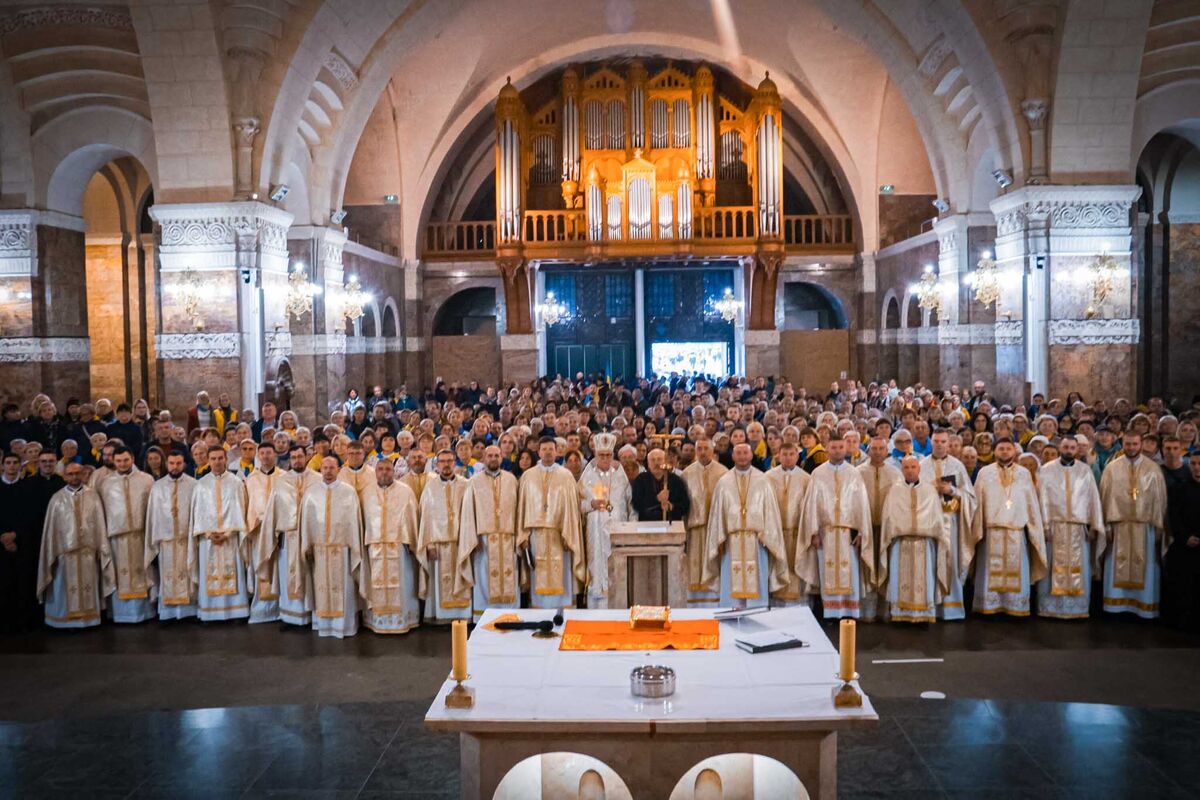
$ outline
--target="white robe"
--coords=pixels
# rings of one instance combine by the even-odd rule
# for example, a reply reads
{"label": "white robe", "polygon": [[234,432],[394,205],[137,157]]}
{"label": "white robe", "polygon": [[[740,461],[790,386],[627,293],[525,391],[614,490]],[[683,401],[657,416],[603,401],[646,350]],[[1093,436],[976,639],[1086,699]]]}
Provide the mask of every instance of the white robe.
{"label": "white robe", "polygon": [[1112,613],[1129,612],[1146,619],[1159,617],[1162,559],[1171,542],[1165,528],[1166,492],[1165,481],[1160,467],[1143,456],[1134,463],[1121,455],[1108,463],[1101,478],[1100,487],[1104,516],[1110,543],[1104,566],[1104,610]]}
{"label": "white robe", "polygon": [[719,583],[720,607],[751,608],[769,606],[771,592],[779,591],[788,584],[791,570],[787,560],[778,502],[770,481],[763,472],[751,467],[744,471],[730,470],[717,482],[707,528],[703,580],[705,584]]}
{"label": "white robe", "polygon": [[[895,485],[905,483],[900,470],[886,460],[876,469],[865,456],[862,461],[855,465],[862,475],[871,508],[873,533],[873,548],[877,558],[877,569],[884,564],[885,555],[879,546],[883,505],[890,490]],[[863,617],[869,619],[881,615],[886,618],[889,606],[886,600],[879,602],[879,591],[873,589],[863,601]]]}
{"label": "white robe", "polygon": [[728,468],[714,458],[707,466],[696,461],[683,470],[682,477],[687,487],[689,496],[689,514],[685,523],[687,531],[686,549],[688,576],[688,607],[715,607],[720,598],[715,586],[707,584],[703,580],[708,521],[717,482],[728,472]]}
{"label": "white robe", "polygon": [[271,593],[277,594],[280,619],[286,623],[298,626],[310,626],[314,604],[312,578],[305,559],[300,538],[300,511],[304,494],[310,486],[321,483],[320,474],[304,469],[298,472],[289,471],[279,472],[260,526],[260,534],[257,539],[255,559],[258,581],[271,583]]}
{"label": "white robe", "polygon": [[804,585],[794,568],[796,552],[800,533],[802,513],[811,478],[812,477],[799,466],[787,471],[780,465],[769,470],[766,474],[772,485],[779,505],[786,557],[786,562],[789,566],[787,586],[771,594],[770,605],[774,607],[784,607],[796,605],[808,605],[809,601]]}
{"label": "white robe", "polygon": [[420,614],[416,560],[413,551],[417,542],[417,501],[411,489],[403,482],[395,481],[385,489],[377,484],[365,487],[360,493],[363,513],[364,537],[362,576],[366,603],[363,614],[363,624],[375,633],[388,634],[406,633],[420,623]]}
{"label": "white robe", "polygon": [[358,495],[350,484],[336,479],[330,485],[322,481],[309,486],[303,497],[300,516],[301,548],[313,575],[314,597],[313,629],[323,636],[341,638],[357,634],[362,541],[362,520]]}
{"label": "white robe", "polygon": [[948,589],[951,571],[949,529],[942,506],[942,498],[933,484],[922,480],[913,486],[903,482],[890,488],[882,509],[877,581],[888,608],[890,620],[909,622],[934,622],[937,618],[936,605]]}
{"label": "white robe", "polygon": [[[814,469],[803,514],[803,534],[797,549],[797,570],[812,592],[820,591],[824,618],[859,618],[862,614],[862,602],[874,586],[874,558],[871,509],[861,474],[858,469],[844,462],[839,466],[828,461]],[[853,545],[853,536],[858,535],[858,546]]]}
{"label": "white robe", "polygon": [[[241,552],[241,541],[245,534],[246,493],[243,481],[229,472],[219,476],[210,472],[198,481],[192,496],[192,543],[189,553],[193,582],[198,588],[197,602],[199,618],[203,621],[239,619],[249,617],[249,596],[246,580],[247,575]],[[225,536],[219,545],[213,540],[216,534]]]}
{"label": "white robe", "polygon": [[[457,619],[472,620],[472,611],[470,562],[459,558],[461,543],[461,512],[462,500],[468,485],[467,479],[457,475],[447,481],[438,476],[429,479],[421,496],[416,556],[421,568],[419,595],[425,600],[424,619],[434,622],[447,622]],[[437,559],[429,559],[428,550],[436,547]]]}
{"label": "white robe", "polygon": [[1038,490],[1046,537],[1048,574],[1037,585],[1037,615],[1065,619],[1086,618],[1089,614],[1092,578],[1106,544],[1100,494],[1090,468],[1085,462],[1077,460],[1069,468],[1057,460],[1042,466],[1039,471]]}
{"label": "white robe", "polygon": [[157,594],[153,567],[147,567],[144,557],[146,542],[146,510],[154,479],[135,467],[127,474],[112,472],[98,484],[96,491],[103,504],[117,587],[110,603],[111,618],[118,623],[139,623],[155,617],[155,601]]}
{"label": "white robe", "polygon": [[150,494],[147,511],[144,561],[148,570],[157,560],[158,592],[158,615],[160,620],[189,618],[197,615],[196,595],[189,565],[192,496],[198,481],[183,473],[178,479],[167,476],[155,482]]}
{"label": "white robe", "polygon": [[242,555],[248,570],[247,580],[252,592],[252,597],[249,620],[250,624],[276,621],[280,620],[279,593],[274,581],[260,579],[258,575],[257,544],[264,515],[281,471],[277,467],[269,475],[257,468],[244,478],[247,492],[247,533],[242,546]]}
{"label": "white robe", "polygon": [[57,628],[82,628],[100,625],[102,612],[107,597],[115,591],[116,582],[106,531],[102,504],[96,492],[85,485],[74,491],[65,486],[53,495],[47,508],[40,551],[37,596],[45,605],[45,624]]}
{"label": "white robe", "polygon": [[[623,470],[617,461],[613,461],[608,471],[603,472],[592,463],[585,468],[579,480],[580,509],[584,522],[584,532],[587,544],[589,584],[587,594],[588,608],[609,608],[608,587],[608,573],[611,548],[609,529],[610,524],[628,521],[633,516],[631,504],[631,488]],[[607,501],[613,510],[595,509],[590,504],[597,499]],[[625,602],[616,602],[615,607],[624,607]]]}
{"label": "white robe", "polygon": [[518,549],[525,550],[530,574],[530,604],[536,608],[575,608],[577,587],[586,585],[587,576],[586,554],[582,536],[577,486],[574,477],[563,467],[555,465],[548,468],[539,463],[522,474],[519,483],[518,510]]}
{"label": "white robe", "polygon": [[930,483],[936,492],[938,475],[955,477],[954,496],[957,501],[943,502],[943,509],[949,529],[951,551],[950,558],[951,571],[949,589],[939,605],[938,613],[940,618],[947,620],[965,620],[966,613],[963,589],[966,573],[962,566],[963,541],[968,535],[978,501],[973,483],[962,462],[951,455],[939,461],[931,456],[922,459],[920,476],[921,480]]}
{"label": "white robe", "polygon": [[[511,473],[500,469],[495,475],[485,472],[478,473],[469,480],[461,505],[460,542],[458,580],[465,581],[468,575],[474,580],[471,586],[473,615],[477,619],[488,608],[519,608],[521,600],[519,557],[517,550],[516,520],[518,481]],[[460,594],[465,584],[455,588]]]}
{"label": "white robe", "polygon": [[975,484],[979,504],[973,519],[971,535],[961,555],[960,570],[968,567],[967,559],[975,552],[975,590],[973,607],[976,612],[987,614],[1004,613],[1015,616],[1029,616],[1030,586],[1045,575],[1045,545],[1039,501],[1029,471],[1015,463],[1008,468],[1007,476],[998,462],[981,468]]}

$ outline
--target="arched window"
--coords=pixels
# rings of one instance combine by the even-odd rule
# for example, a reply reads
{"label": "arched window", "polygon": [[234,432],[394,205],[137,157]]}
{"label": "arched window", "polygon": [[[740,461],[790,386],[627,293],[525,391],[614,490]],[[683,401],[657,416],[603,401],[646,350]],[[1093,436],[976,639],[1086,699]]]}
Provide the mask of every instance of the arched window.
{"label": "arched window", "polygon": [[462,290],[449,297],[436,312],[433,327],[433,336],[494,335],[497,329],[497,306],[496,289],[489,287],[479,287]]}
{"label": "arched window", "polygon": [[390,302],[385,305],[383,317],[382,330],[383,337],[392,338],[398,336],[398,322],[393,305]]}
{"label": "arched window", "polygon": [[900,314],[899,303],[894,295],[889,300],[885,309],[884,320],[884,329],[898,329],[900,326]]}

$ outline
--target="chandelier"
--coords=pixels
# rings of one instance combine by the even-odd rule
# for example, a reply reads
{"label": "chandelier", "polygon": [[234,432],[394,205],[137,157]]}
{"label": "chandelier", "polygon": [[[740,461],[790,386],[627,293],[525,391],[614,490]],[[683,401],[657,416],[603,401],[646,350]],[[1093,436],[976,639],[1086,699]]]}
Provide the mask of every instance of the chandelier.
{"label": "chandelier", "polygon": [[1000,277],[997,265],[990,251],[984,249],[976,266],[976,270],[967,277],[967,283],[974,288],[976,300],[982,303],[986,308],[990,308],[993,303],[998,303],[1001,295]]}
{"label": "chandelier", "polygon": [[288,291],[286,301],[286,313],[298,319],[312,311],[314,296],[322,291],[319,285],[308,282],[303,263],[298,265],[288,275]]}
{"label": "chandelier", "polygon": [[538,310],[542,320],[548,326],[552,326],[564,321],[570,317],[570,310],[565,304],[558,302],[553,292],[547,292],[543,301],[538,307]]}
{"label": "chandelier", "polygon": [[743,305],[741,301],[737,300],[732,289],[727,287],[724,291],[722,298],[714,301],[710,301],[713,311],[720,316],[723,321],[730,323],[734,322]]}
{"label": "chandelier", "polygon": [[348,282],[343,288],[343,315],[347,322],[353,323],[364,315],[364,307],[371,299],[370,293],[364,291],[356,275],[351,275]]}
{"label": "chandelier", "polygon": [[204,301],[203,285],[197,273],[189,267],[184,273],[177,289],[178,295],[183,307],[184,314],[191,320],[196,331],[203,331],[205,326],[202,305]]}
{"label": "chandelier", "polygon": [[1121,271],[1116,260],[1108,253],[1107,247],[1086,266],[1081,269],[1083,282],[1087,284],[1091,291],[1092,301],[1085,310],[1085,317],[1092,320],[1099,312],[1099,308],[1116,288],[1116,280]]}
{"label": "chandelier", "polygon": [[933,314],[940,314],[942,305],[942,299],[939,289],[939,280],[932,265],[926,264],[919,282],[910,287],[912,292],[917,295],[919,307]]}

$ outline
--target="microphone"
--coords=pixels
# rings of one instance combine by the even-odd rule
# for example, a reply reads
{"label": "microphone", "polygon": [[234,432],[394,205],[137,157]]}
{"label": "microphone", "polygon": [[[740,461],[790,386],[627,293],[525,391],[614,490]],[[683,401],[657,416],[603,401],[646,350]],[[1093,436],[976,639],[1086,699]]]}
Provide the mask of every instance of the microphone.
{"label": "microphone", "polygon": [[549,632],[553,630],[554,624],[553,620],[542,620],[540,621],[499,621],[493,624],[496,630],[527,630]]}
{"label": "microphone", "polygon": [[556,627],[560,626],[564,623],[563,609],[559,608],[556,612],[553,618],[553,625]]}

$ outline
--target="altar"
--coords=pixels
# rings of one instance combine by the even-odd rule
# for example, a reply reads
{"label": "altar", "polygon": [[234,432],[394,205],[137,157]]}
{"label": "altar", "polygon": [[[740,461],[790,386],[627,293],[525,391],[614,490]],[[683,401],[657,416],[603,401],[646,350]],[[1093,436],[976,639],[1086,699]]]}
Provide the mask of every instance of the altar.
{"label": "altar", "polygon": [[684,551],[686,531],[682,522],[629,521],[611,523],[608,530],[611,548],[608,566],[608,609],[630,608],[635,605],[670,606],[674,608],[685,608],[687,603],[687,575]]}
{"label": "altar", "polygon": [[[813,798],[836,799],[837,731],[876,722],[878,717],[865,695],[860,708],[834,708],[833,691],[837,686],[838,654],[808,608],[787,608],[721,623],[718,649],[596,652],[560,651],[560,638],[538,639],[525,632],[496,632],[483,627],[501,612],[488,608],[467,643],[469,686],[474,692],[473,708],[447,709],[444,698],[456,684],[447,679],[424,718],[429,728],[460,733],[461,798],[491,800],[511,767],[534,755],[557,752],[576,753],[598,759],[622,781],[631,797],[670,799],[681,779],[706,758],[733,753],[752,753],[774,759],[793,771]],[[676,671],[676,692],[663,699],[634,698],[630,690],[630,670],[646,664],[667,665]],[[809,647],[752,655],[735,646],[738,637],[772,630],[787,631],[810,643]],[[566,620],[628,620],[627,610],[565,611]],[[672,620],[711,619],[713,610],[671,609]],[[550,619],[553,611],[525,609],[518,612],[523,620]]]}

